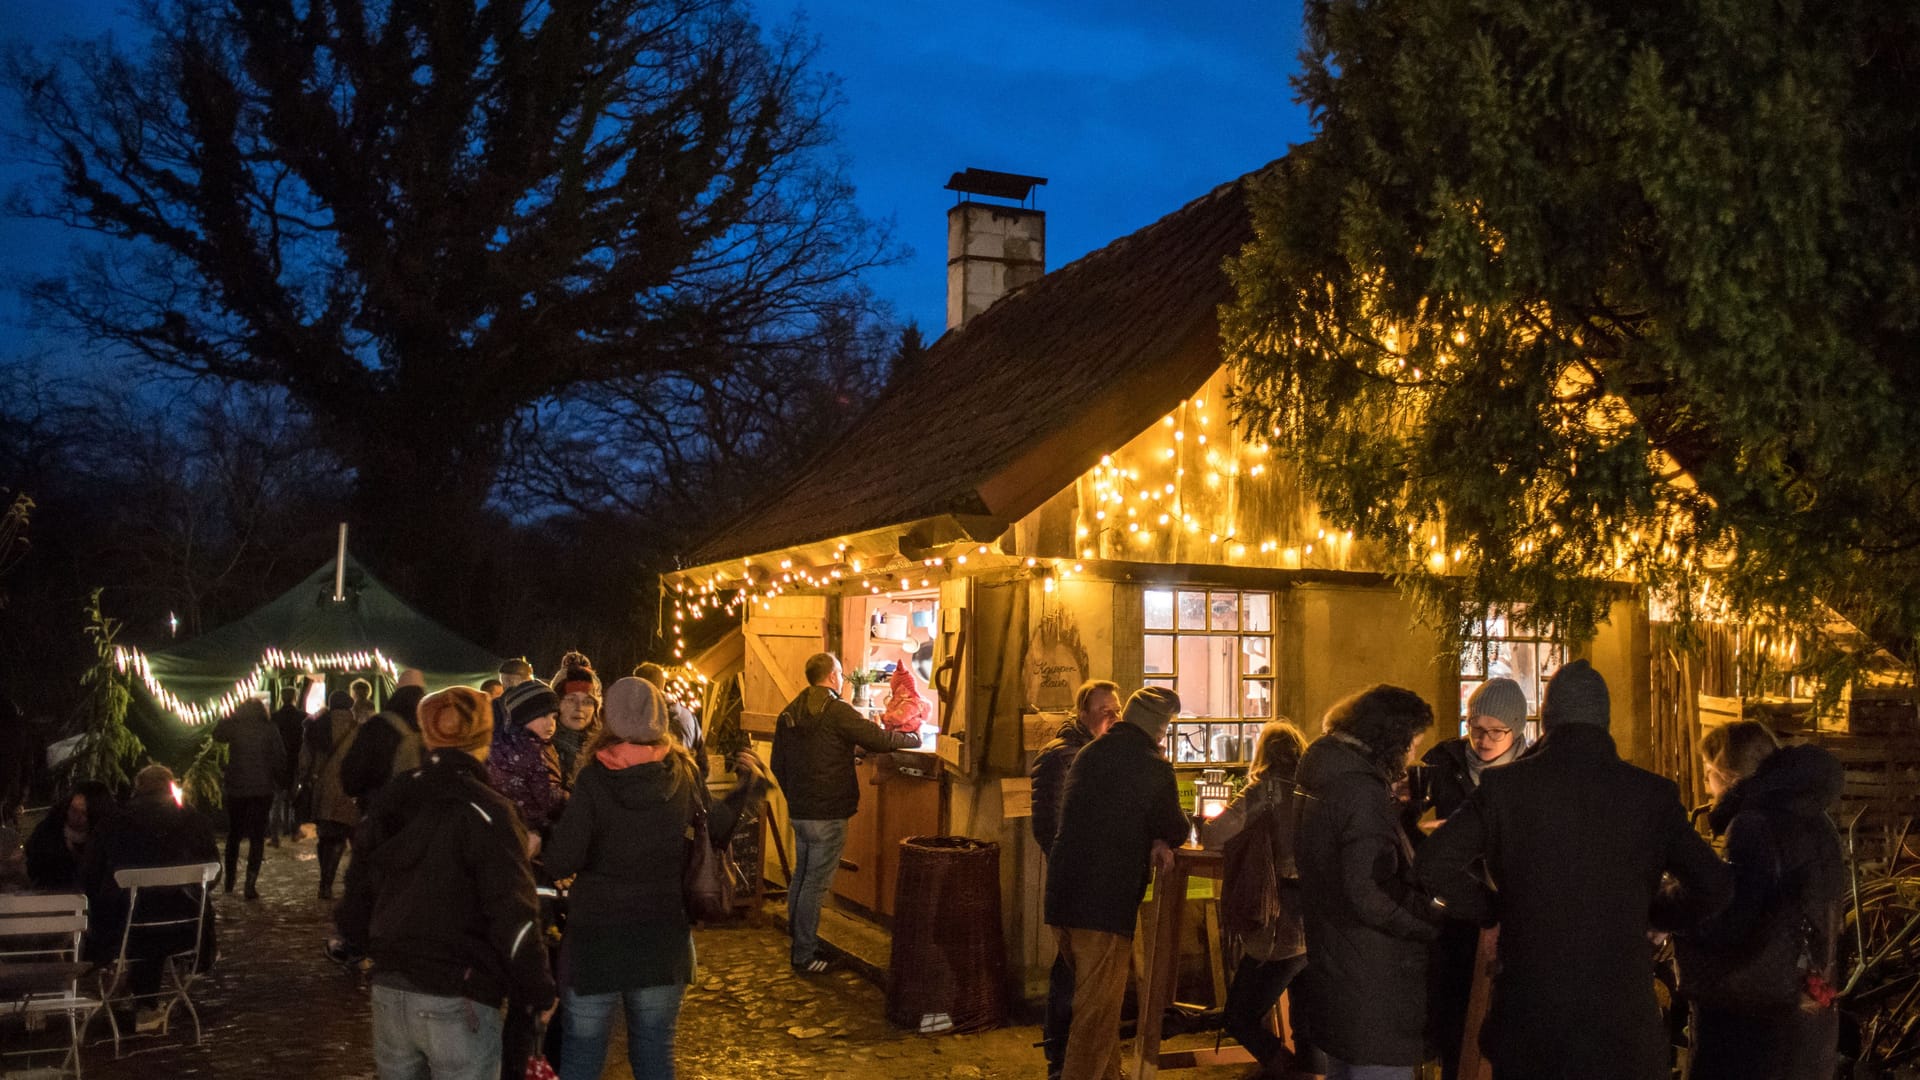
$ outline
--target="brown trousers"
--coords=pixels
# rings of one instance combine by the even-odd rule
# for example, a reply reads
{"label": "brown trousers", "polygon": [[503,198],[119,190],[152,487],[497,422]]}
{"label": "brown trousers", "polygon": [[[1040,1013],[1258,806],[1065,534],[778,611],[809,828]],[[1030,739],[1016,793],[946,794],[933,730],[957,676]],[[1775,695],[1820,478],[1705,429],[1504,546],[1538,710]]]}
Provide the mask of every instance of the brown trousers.
{"label": "brown trousers", "polygon": [[1074,973],[1073,1011],[1061,1080],[1121,1080],[1123,1075],[1119,1029],[1131,954],[1131,937],[1106,932],[1055,926],[1057,948]]}

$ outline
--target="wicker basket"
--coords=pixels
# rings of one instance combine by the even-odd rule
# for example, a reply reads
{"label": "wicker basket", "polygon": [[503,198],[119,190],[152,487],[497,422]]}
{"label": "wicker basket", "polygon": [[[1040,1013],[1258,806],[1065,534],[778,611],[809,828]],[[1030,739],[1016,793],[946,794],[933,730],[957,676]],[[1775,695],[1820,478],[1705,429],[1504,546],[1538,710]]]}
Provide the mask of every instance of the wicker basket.
{"label": "wicker basket", "polygon": [[896,908],[887,986],[887,1018],[896,1025],[923,1032],[974,1032],[1000,1026],[1007,1020],[1008,1004],[1000,897],[999,848],[995,843],[960,837],[927,836],[902,839],[897,875]]}

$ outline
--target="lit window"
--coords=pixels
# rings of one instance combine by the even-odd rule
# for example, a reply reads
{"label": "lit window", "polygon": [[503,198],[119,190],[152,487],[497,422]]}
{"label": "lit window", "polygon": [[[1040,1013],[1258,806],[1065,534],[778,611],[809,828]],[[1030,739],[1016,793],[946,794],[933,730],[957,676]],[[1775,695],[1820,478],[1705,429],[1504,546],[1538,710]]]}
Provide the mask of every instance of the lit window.
{"label": "lit window", "polygon": [[1167,753],[1178,764],[1229,763],[1248,761],[1262,723],[1275,714],[1273,602],[1272,593],[1193,588],[1146,590],[1144,601],[1144,685],[1171,688],[1181,697],[1182,716],[1168,728]]}
{"label": "lit window", "polygon": [[1506,677],[1517,681],[1528,702],[1528,737],[1537,737],[1541,695],[1548,678],[1566,661],[1565,652],[1550,624],[1536,625],[1527,620],[1524,606],[1516,605],[1510,615],[1491,612],[1474,624],[1473,631],[1462,644],[1460,671],[1460,724],[1464,736],[1467,700],[1478,686],[1489,678]]}

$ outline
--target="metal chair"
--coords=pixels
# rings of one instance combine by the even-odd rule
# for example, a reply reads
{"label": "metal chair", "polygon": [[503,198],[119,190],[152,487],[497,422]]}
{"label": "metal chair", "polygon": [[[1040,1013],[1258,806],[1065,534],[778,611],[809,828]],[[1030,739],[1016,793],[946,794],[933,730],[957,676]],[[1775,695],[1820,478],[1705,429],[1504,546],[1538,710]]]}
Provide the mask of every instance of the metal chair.
{"label": "metal chair", "polygon": [[[0,894],[0,1016],[25,1017],[30,1025],[39,1017],[65,1014],[68,1030],[67,1050],[56,1074],[81,1077],[80,1049],[83,1032],[101,1002],[81,995],[78,982],[92,967],[80,959],[81,942],[88,923],[86,896],[76,894]],[[7,1051],[5,1057],[47,1054],[49,1048]]]}
{"label": "metal chair", "polygon": [[[197,864],[118,870],[115,875],[116,884],[128,891],[127,914],[115,960],[100,972],[101,999],[112,1030],[116,1059],[121,1056],[122,1030],[112,1005],[118,1000],[136,1003],[153,998],[161,1007],[160,1034],[168,1034],[174,1007],[183,1005],[194,1023],[196,1045],[202,1038],[201,1023],[189,992],[200,977],[199,960],[211,908],[212,884],[220,877],[220,863]],[[156,992],[132,993],[128,978],[133,965],[145,961],[161,964],[163,984]],[[183,893],[193,898],[193,915],[154,911],[154,900]],[[174,935],[181,944],[157,957],[145,955],[139,938],[156,934]],[[191,946],[187,945],[186,927],[192,927]]]}

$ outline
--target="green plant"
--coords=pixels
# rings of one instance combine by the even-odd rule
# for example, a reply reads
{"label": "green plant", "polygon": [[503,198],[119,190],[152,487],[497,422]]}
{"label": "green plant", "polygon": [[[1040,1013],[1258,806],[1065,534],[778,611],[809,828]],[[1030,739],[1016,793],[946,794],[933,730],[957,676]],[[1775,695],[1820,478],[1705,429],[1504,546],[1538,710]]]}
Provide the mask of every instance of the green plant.
{"label": "green plant", "polygon": [[115,659],[115,640],[122,624],[104,615],[100,606],[101,589],[94,589],[87,603],[85,632],[96,650],[96,662],[81,676],[84,693],[78,712],[83,730],[81,742],[61,768],[61,780],[67,784],[84,779],[98,780],[122,791],[130,785],[133,771],[147,752],[143,742],[127,727],[126,718],[131,701],[131,680]]}
{"label": "green plant", "polygon": [[203,738],[191,762],[181,776],[181,784],[188,798],[195,804],[207,810],[218,809],[223,806],[223,780],[231,749],[228,744],[214,738],[210,729]]}

